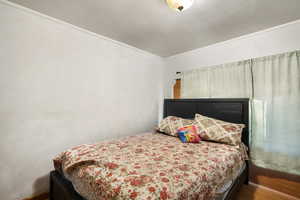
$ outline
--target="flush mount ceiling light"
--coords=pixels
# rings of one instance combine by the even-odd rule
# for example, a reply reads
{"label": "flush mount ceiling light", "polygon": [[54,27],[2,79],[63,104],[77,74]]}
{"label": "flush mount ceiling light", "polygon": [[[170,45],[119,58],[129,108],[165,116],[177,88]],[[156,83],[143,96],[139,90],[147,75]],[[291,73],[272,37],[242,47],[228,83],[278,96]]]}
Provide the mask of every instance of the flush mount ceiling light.
{"label": "flush mount ceiling light", "polygon": [[169,7],[175,10],[180,12],[185,10],[192,6],[192,5],[194,1],[195,0],[166,0],[167,3]]}

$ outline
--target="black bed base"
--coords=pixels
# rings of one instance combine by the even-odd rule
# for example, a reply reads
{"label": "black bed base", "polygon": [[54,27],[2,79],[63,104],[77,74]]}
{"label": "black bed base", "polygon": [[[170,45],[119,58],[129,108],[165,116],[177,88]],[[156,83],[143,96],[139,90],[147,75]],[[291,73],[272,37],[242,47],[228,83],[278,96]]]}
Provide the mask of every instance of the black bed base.
{"label": "black bed base", "polygon": [[50,192],[49,196],[50,200],[86,200],[78,194],[75,190],[71,182],[69,181],[64,177],[57,171],[55,170],[50,172]]}
{"label": "black bed base", "polygon": [[[75,190],[71,182],[69,181],[64,177],[59,172],[55,170],[50,172],[50,200],[86,200],[86,199],[79,195]],[[233,200],[237,193],[244,183],[248,185],[248,168],[246,168],[243,172],[236,180],[232,186],[225,199],[226,200]]]}

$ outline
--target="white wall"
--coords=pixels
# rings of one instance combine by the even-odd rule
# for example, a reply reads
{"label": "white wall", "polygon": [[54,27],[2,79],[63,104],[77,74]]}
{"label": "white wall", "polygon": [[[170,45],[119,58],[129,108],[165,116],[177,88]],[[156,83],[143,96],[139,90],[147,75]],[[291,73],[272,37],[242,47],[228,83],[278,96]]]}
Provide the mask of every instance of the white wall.
{"label": "white wall", "polygon": [[176,71],[183,71],[196,68],[221,64],[252,58],[276,54],[300,49],[300,20],[283,25],[266,30],[251,34],[242,37],[219,43],[206,47],[176,55],[165,59],[166,64],[164,80],[164,97],[171,97],[172,95],[171,89],[172,85],[172,80],[174,79]]}
{"label": "white wall", "polygon": [[162,62],[161,58],[83,30],[66,23],[56,20],[4,1],[0,1],[0,199],[11,200],[19,199],[43,192],[48,190],[48,174],[52,168],[52,158],[58,153],[68,148],[81,143],[93,143],[104,139],[139,133],[150,130],[156,125],[158,118],[158,110],[162,84],[161,80]]}

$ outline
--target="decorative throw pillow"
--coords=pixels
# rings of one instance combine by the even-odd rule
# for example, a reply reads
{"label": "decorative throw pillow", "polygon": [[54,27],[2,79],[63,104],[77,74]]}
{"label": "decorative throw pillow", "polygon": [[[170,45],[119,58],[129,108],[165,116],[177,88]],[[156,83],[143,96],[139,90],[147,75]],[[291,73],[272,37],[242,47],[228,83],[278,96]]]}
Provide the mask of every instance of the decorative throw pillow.
{"label": "decorative throw pillow", "polygon": [[189,126],[183,127],[178,129],[178,135],[181,141],[185,143],[198,143],[202,140],[201,139],[198,134],[197,127],[194,125]]}
{"label": "decorative throw pillow", "polygon": [[242,131],[245,126],[244,124],[239,124],[231,123],[211,118],[199,114],[195,114],[195,124],[198,128],[200,136],[203,140],[213,141],[231,145],[239,145],[241,142]]}
{"label": "decorative throw pillow", "polygon": [[169,116],[165,118],[160,122],[158,130],[159,131],[172,136],[178,136],[177,131],[179,128],[191,125],[193,125],[195,121],[194,120],[184,119],[179,117],[173,116]]}

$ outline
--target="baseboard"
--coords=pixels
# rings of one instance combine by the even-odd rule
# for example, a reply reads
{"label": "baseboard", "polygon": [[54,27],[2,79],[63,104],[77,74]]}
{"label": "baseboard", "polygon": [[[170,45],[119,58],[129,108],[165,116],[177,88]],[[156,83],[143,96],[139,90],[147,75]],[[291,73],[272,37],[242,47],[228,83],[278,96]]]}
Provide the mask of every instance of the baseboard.
{"label": "baseboard", "polygon": [[41,194],[37,196],[29,198],[22,199],[25,200],[45,200],[49,198],[49,193],[45,193]]}
{"label": "baseboard", "polygon": [[250,182],[249,181],[249,185],[253,185],[251,186],[266,190],[270,191],[279,195],[284,196],[290,199],[291,200],[300,200],[299,198],[295,197],[290,195],[276,190],[260,185]]}
{"label": "baseboard", "polygon": [[289,195],[297,198],[300,199],[300,176],[277,171],[260,167],[255,166],[252,162],[250,165],[250,182],[251,182],[257,185],[263,186],[270,189]]}

